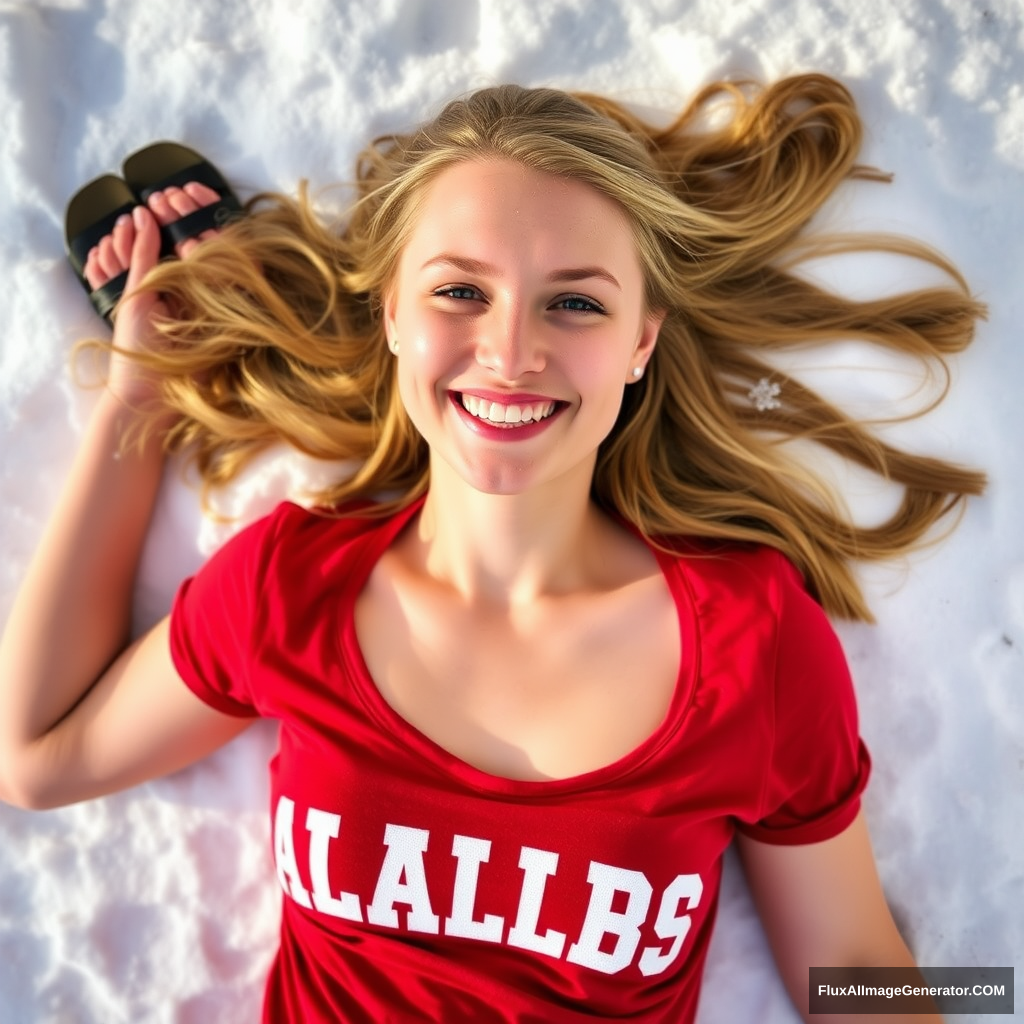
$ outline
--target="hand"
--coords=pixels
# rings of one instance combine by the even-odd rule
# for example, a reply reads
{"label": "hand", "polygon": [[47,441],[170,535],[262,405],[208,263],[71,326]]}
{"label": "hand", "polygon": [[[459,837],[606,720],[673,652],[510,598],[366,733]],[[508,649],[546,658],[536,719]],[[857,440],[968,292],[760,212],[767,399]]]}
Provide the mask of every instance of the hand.
{"label": "hand", "polygon": [[[218,200],[217,192],[200,183],[190,183],[181,188],[173,187],[150,195],[146,206],[139,206],[119,219],[110,235],[105,236],[88,254],[84,274],[92,288],[98,288],[127,270],[128,276],[124,297],[114,313],[114,349],[126,352],[143,351],[149,346],[159,343],[159,334],[153,326],[170,315],[166,304],[155,292],[137,291],[140,284],[159,260],[161,242],[159,228]],[[114,350],[108,373],[107,389],[131,408],[138,408],[153,396],[153,385],[138,364]],[[187,258],[201,242],[217,234],[217,230],[210,230],[177,245],[177,257]]]}

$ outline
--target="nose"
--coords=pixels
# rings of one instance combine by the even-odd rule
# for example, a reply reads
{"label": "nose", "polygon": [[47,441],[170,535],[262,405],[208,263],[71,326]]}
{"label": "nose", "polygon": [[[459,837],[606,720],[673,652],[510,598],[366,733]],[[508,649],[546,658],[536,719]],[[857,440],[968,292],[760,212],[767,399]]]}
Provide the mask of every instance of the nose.
{"label": "nose", "polygon": [[531,322],[521,309],[514,306],[501,307],[497,303],[480,327],[480,334],[477,341],[476,361],[506,381],[515,381],[528,374],[539,372],[546,364],[541,326]]}

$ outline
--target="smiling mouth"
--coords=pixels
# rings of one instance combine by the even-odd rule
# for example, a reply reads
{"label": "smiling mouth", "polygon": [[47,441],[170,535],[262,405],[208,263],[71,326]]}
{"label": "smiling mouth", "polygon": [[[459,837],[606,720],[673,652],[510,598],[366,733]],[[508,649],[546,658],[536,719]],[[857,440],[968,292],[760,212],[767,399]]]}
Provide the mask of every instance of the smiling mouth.
{"label": "smiling mouth", "polygon": [[459,393],[457,397],[460,405],[473,417],[490,425],[509,428],[537,423],[551,416],[562,403],[553,400],[514,404],[502,404],[479,398],[473,395]]}

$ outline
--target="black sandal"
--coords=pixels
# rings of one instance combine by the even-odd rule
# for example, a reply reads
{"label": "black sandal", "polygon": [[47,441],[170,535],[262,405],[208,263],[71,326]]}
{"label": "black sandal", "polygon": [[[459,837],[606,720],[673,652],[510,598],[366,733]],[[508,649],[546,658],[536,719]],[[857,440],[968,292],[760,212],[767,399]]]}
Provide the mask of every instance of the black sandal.
{"label": "black sandal", "polygon": [[196,237],[205,231],[221,228],[242,215],[242,206],[229,185],[216,167],[196,151],[179,143],[164,141],[154,143],[134,153],[125,159],[122,170],[125,181],[140,203],[145,203],[152,193],[174,186],[180,187],[189,182],[199,182],[219,193],[219,200],[161,228],[163,242],[161,256],[173,255],[177,244]]}
{"label": "black sandal", "polygon": [[65,242],[68,259],[89,296],[94,308],[109,324],[113,310],[124,291],[128,275],[126,271],[96,289],[92,289],[85,277],[84,270],[89,251],[105,236],[111,233],[118,219],[138,205],[138,200],[125,181],[117,176],[108,174],[93,180],[76,192],[67,205],[65,216]]}

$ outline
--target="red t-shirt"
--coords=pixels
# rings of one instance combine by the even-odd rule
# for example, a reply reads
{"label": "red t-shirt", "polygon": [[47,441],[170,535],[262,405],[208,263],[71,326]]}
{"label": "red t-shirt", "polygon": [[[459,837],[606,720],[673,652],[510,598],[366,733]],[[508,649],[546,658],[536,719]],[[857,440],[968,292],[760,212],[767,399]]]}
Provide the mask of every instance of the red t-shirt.
{"label": "red t-shirt", "polygon": [[441,1021],[480,1024],[550,1024],[609,1019],[680,1024],[693,1020],[717,900],[723,851],[737,829],[757,840],[784,844],[817,842],[841,832],[855,817],[870,765],[858,735],[854,693],[841,648],[825,617],[785,558],[763,547],[682,544],[674,556],[655,552],[679,611],[683,655],[675,693],[665,721],[637,749],[606,767],[564,781],[515,781],[486,774],[448,753],[400,717],[381,697],[361,657],[354,628],[353,605],[375,562],[419,507],[417,503],[392,519],[331,518],[287,504],[230,540],[178,594],[172,617],[172,656],[183,679],[205,702],[231,715],[276,717],[281,723],[279,751],[271,763],[273,850],[284,899],[280,950],[269,977],[264,1013],[266,1024]]}

